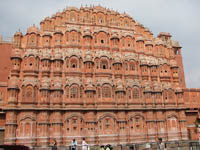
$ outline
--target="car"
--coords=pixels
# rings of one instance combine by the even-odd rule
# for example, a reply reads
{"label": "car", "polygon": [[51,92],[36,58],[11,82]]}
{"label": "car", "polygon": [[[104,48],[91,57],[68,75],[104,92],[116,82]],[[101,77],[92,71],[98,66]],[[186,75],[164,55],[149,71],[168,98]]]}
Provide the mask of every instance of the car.
{"label": "car", "polygon": [[30,150],[30,148],[26,146],[22,145],[0,145],[0,150]]}

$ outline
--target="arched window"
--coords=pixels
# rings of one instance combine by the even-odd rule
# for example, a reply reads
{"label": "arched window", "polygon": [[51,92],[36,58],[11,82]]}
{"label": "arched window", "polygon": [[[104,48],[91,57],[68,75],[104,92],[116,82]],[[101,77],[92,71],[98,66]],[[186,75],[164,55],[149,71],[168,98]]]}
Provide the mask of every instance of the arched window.
{"label": "arched window", "polygon": [[174,92],[171,90],[169,90],[168,93],[168,97],[171,101],[174,97]]}
{"label": "arched window", "polygon": [[72,13],[71,12],[70,17],[71,22],[75,22],[75,15],[76,14]]}
{"label": "arched window", "polygon": [[119,99],[123,99],[124,97],[124,92],[123,91],[120,91],[116,92],[116,98]]}
{"label": "arched window", "polygon": [[75,87],[71,87],[70,92],[70,98],[78,98],[78,87],[74,86]]}
{"label": "arched window", "polygon": [[173,116],[167,119],[168,128],[168,131],[172,131],[176,130],[176,129],[178,126],[178,122],[176,117],[174,116]]}
{"label": "arched window", "polygon": [[133,88],[133,99],[138,99],[140,94],[139,93],[139,89],[137,88]]}
{"label": "arched window", "polygon": [[163,93],[163,96],[164,100],[168,100],[167,92],[166,89]]}
{"label": "arched window", "polygon": [[71,59],[70,63],[70,67],[73,68],[78,68],[78,63],[76,59]]}
{"label": "arched window", "polygon": [[108,61],[106,60],[101,60],[101,65],[100,63],[101,69],[108,69]]}
{"label": "arched window", "polygon": [[102,97],[105,98],[111,98],[111,88],[108,86],[104,86],[102,89]]}
{"label": "arched window", "polygon": [[29,43],[28,43],[30,47],[32,47],[36,46],[36,35],[35,34],[31,34],[29,38]]}
{"label": "arched window", "polygon": [[33,100],[33,87],[31,86],[27,86],[26,88],[25,95],[25,99],[30,102]]}
{"label": "arched window", "polygon": [[94,98],[94,91],[86,91],[86,97],[89,98]]}
{"label": "arched window", "polygon": [[115,63],[114,65],[114,69],[117,70],[121,70],[122,66],[122,64],[120,63]]}
{"label": "arched window", "polygon": [[41,102],[47,102],[47,101],[49,97],[49,91],[47,90],[41,90]]}
{"label": "arched window", "polygon": [[29,68],[33,68],[35,64],[36,65],[37,65],[36,62],[35,57],[31,56],[29,57],[28,58],[28,64]]}
{"label": "arched window", "polygon": [[135,70],[135,66],[134,62],[130,62],[130,67],[129,67],[131,71],[134,71]]}
{"label": "arched window", "polygon": [[31,127],[30,123],[25,123],[25,137],[27,137],[31,136],[30,131]]}
{"label": "arched window", "polygon": [[168,90],[166,90],[163,92],[164,100],[173,100],[174,96],[174,92],[171,90],[166,91]]}
{"label": "arched window", "polygon": [[132,98],[131,93],[131,89],[128,89],[127,95],[129,100],[130,99]]}

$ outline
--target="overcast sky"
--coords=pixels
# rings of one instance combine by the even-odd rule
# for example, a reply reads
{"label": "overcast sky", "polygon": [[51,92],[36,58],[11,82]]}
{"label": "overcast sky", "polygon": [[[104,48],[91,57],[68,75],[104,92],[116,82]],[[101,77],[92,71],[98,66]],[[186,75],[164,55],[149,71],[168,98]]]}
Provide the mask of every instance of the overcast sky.
{"label": "overcast sky", "polygon": [[11,37],[16,31],[20,30],[25,34],[27,28],[34,24],[39,27],[40,21],[46,17],[54,14],[58,11],[61,11],[68,6],[73,6],[77,7],[88,5],[99,5],[121,12],[125,12],[148,28],[153,32],[154,36],[156,36],[161,32],[170,32],[173,40],[178,40],[182,47],[182,52],[185,75],[186,80],[186,84],[188,88],[200,88],[200,50],[199,46],[200,42],[200,0],[1,0],[0,5],[0,34],[6,37]]}

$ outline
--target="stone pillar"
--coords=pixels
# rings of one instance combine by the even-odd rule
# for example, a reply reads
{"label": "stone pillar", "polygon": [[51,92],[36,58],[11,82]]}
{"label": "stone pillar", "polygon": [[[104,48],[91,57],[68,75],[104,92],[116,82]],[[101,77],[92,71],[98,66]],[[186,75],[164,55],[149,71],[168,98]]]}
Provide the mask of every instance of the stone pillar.
{"label": "stone pillar", "polygon": [[[56,112],[58,111],[54,112],[53,112],[50,117],[51,129],[50,134],[51,140],[50,138],[51,142],[52,142],[56,140],[57,144],[58,145],[62,145],[62,129],[61,131],[63,123],[62,122],[62,117],[61,112]],[[51,146],[51,143],[50,144]]]}
{"label": "stone pillar", "polygon": [[47,111],[43,111],[39,113],[38,116],[38,127],[37,132],[38,132],[37,136],[38,134],[37,139],[37,145],[44,147],[47,147],[49,144],[49,115]]}
{"label": "stone pillar", "polygon": [[6,118],[5,133],[5,139],[4,144],[16,144],[16,134],[17,120],[16,113],[13,111],[8,111],[10,112],[6,112]]}

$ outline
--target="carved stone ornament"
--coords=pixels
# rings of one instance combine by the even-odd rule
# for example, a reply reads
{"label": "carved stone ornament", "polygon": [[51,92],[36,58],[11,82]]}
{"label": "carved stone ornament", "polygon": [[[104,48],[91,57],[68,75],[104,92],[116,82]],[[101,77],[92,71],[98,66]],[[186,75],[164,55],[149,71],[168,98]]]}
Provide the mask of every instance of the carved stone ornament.
{"label": "carved stone ornament", "polygon": [[16,49],[12,49],[11,56],[11,58],[17,58],[21,59],[21,50],[19,49],[14,48]]}
{"label": "carved stone ornament", "polygon": [[121,58],[121,54],[117,52],[115,53],[114,54],[113,59],[113,63],[122,63]]}
{"label": "carved stone ornament", "polygon": [[24,50],[25,52],[24,53],[24,57],[27,57],[32,56],[37,57],[39,54],[37,49],[26,49]]}
{"label": "carved stone ornament", "polygon": [[162,88],[163,86],[163,90],[167,90],[172,89],[172,87],[171,83],[163,83]]}
{"label": "carved stone ornament", "polygon": [[168,60],[164,58],[158,58],[158,61],[159,65],[168,64]]}
{"label": "carved stone ornament", "polygon": [[133,60],[137,61],[138,59],[138,54],[132,53],[124,53],[124,60],[131,61],[129,60]]}
{"label": "carved stone ornament", "polygon": [[63,60],[63,51],[62,53],[61,49],[54,49],[53,59],[56,60]]}
{"label": "carved stone ornament", "polygon": [[174,60],[170,60],[170,63],[171,67],[176,68],[174,67],[178,67],[177,62]]}
{"label": "carved stone ornament", "polygon": [[44,49],[42,50],[41,51],[40,56],[41,60],[46,59],[50,60],[51,58],[51,50],[49,49]]}
{"label": "carved stone ornament", "polygon": [[104,77],[99,77],[101,78],[97,78],[96,81],[97,86],[103,86],[103,84],[111,84],[109,85],[113,86],[113,82],[112,79]]}
{"label": "carved stone ornament", "polygon": [[82,85],[82,81],[80,77],[67,77],[66,80],[65,85],[71,86],[72,84],[76,84],[80,86]]}
{"label": "carved stone ornament", "polygon": [[112,30],[111,33],[111,39],[119,39],[119,32],[116,30]]}
{"label": "carved stone ornament", "polygon": [[140,55],[139,60],[140,58],[140,65],[148,65],[147,57],[143,55]]}
{"label": "carved stone ornament", "polygon": [[95,33],[104,32],[108,34],[109,34],[109,32],[108,28],[102,27],[95,27],[94,31]]}
{"label": "carved stone ornament", "polygon": [[162,92],[162,85],[159,83],[155,82],[153,85],[154,92]]}
{"label": "carved stone ornament", "polygon": [[19,79],[16,77],[11,77],[9,81],[8,82],[8,89],[19,89],[18,85],[19,83]]}
{"label": "carved stone ornament", "polygon": [[129,36],[133,38],[134,38],[134,31],[122,31],[121,33],[121,37],[125,37]]}
{"label": "carved stone ornament", "polygon": [[111,59],[111,53],[108,51],[98,50],[96,51],[95,52],[95,57],[100,58],[104,56],[105,57],[109,57],[107,58]]}
{"label": "carved stone ornament", "polygon": [[150,83],[146,82],[148,83],[146,83],[143,85],[144,89],[144,92],[152,92],[153,91]]}
{"label": "carved stone ornament", "polygon": [[115,81],[116,91],[125,91],[124,84],[123,86],[123,81],[120,79],[116,79]]}
{"label": "carved stone ornament", "polygon": [[157,66],[158,64],[158,59],[154,57],[149,57],[149,65],[152,66]]}
{"label": "carved stone ornament", "polygon": [[36,79],[31,77],[27,77],[23,79],[22,86],[32,85],[33,86],[37,86],[38,82],[38,79]]}
{"label": "carved stone ornament", "polygon": [[92,78],[87,78],[86,80],[85,87],[85,91],[95,91],[95,86]]}
{"label": "carved stone ornament", "polygon": [[74,25],[67,25],[67,30],[68,32],[75,31],[80,32],[80,26]]}
{"label": "carved stone ornament", "polygon": [[83,57],[82,56],[82,51],[79,49],[75,49],[69,48],[71,49],[67,49],[65,53],[66,57],[77,56],[79,58]]}
{"label": "carved stone ornament", "polygon": [[179,87],[177,87],[175,91],[177,93],[183,93],[183,89]]}
{"label": "carved stone ornament", "polygon": [[40,89],[50,89],[51,85],[51,81],[50,78],[42,78],[40,84]]}
{"label": "carved stone ornament", "polygon": [[126,87],[131,87],[131,88],[135,86],[140,87],[141,87],[141,83],[140,80],[126,79]]}
{"label": "carved stone ornament", "polygon": [[90,28],[86,27],[84,28],[84,32],[83,36],[91,36],[92,38],[92,33]]}
{"label": "carved stone ornament", "polygon": [[52,84],[51,89],[53,89],[62,90],[63,84],[62,83],[62,79],[58,77],[54,77],[53,81],[52,79]]}
{"label": "carved stone ornament", "polygon": [[93,62],[94,60],[93,61],[93,56],[92,51],[88,50],[85,52],[84,61],[85,62]]}

